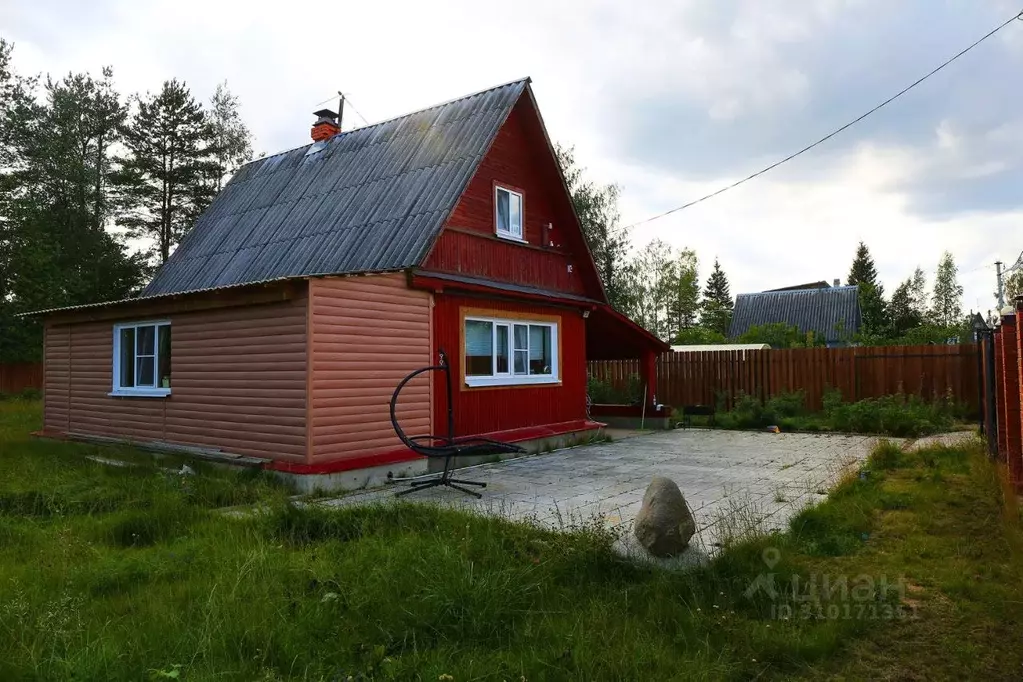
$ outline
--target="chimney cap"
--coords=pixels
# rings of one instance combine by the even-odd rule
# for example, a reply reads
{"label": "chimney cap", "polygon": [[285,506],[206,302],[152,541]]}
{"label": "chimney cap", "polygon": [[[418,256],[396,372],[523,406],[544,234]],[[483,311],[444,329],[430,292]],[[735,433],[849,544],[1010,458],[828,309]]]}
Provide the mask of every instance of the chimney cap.
{"label": "chimney cap", "polygon": [[333,123],[337,123],[338,114],[330,109],[323,109],[313,112],[313,115],[318,118],[318,122],[325,121]]}

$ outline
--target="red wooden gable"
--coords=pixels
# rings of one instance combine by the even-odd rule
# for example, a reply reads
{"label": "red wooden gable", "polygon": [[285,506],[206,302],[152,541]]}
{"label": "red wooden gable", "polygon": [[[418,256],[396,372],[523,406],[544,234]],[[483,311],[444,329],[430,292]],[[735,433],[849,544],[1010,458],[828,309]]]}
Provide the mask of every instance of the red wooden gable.
{"label": "red wooden gable", "polygon": [[[606,303],[606,298],[535,102],[528,88],[519,98],[445,224],[429,255],[421,265],[424,270],[452,273],[536,287],[550,291],[580,295]],[[495,232],[495,184],[520,192],[523,196],[523,244],[498,237]]]}

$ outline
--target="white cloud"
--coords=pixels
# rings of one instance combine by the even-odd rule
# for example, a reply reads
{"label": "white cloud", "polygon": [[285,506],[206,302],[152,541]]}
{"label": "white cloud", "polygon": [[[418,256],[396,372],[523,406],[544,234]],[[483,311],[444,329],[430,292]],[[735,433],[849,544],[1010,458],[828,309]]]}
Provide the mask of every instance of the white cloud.
{"label": "white cloud", "polygon": [[[635,165],[643,154],[616,155],[611,142],[623,139],[608,109],[644,107],[666,95],[680,99],[711,120],[737,122],[756,133],[758,121],[805,111],[822,96],[797,48],[824,35],[842,36],[849,22],[883,21],[906,8],[874,0],[783,1],[735,0],[623,4],[613,0],[523,1],[512,6],[471,1],[344,3],[185,0],[0,3],[2,34],[16,43],[15,61],[21,70],[60,74],[112,65],[123,92],[155,90],[165,78],[182,78],[205,100],[224,78],[240,98],[259,150],[273,152],[305,143],[316,105],[342,88],[371,122],[530,74],[552,138],[577,145],[577,156],[596,180],[623,185],[622,214],[627,223],[655,214],[738,179],[727,174],[694,183],[684,156],[669,169]],[[825,145],[797,162],[717,198],[634,230],[637,244],[654,237],[697,248],[706,274],[716,254],[740,292],[845,276],[858,240],[869,243],[889,291],[918,264],[932,271],[943,249],[953,250],[963,271],[966,307],[989,306],[994,277],[987,265],[997,258],[1011,261],[1023,246],[1023,214],[1011,207],[931,219],[913,209],[913,189],[929,181],[977,183],[1019,167],[1023,144],[1023,122],[1010,116],[970,128],[951,118],[941,121],[925,143],[902,138],[864,138],[842,150]],[[1023,65],[1023,31],[1001,36],[1002,58]],[[652,119],[653,137],[691,134],[671,121]],[[916,26],[931,25],[941,11],[924,4]],[[982,74],[988,54],[963,67]],[[859,108],[864,102],[854,98],[836,109]],[[984,5],[1002,15],[1006,0]],[[852,67],[832,77],[853,79]],[[747,173],[764,164],[750,157]],[[941,44],[939,53],[962,46]]]}

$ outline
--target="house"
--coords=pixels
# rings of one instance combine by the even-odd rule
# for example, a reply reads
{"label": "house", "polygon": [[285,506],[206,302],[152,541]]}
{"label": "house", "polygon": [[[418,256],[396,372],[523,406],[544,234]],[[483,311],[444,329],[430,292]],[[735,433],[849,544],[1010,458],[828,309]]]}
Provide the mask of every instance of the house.
{"label": "house", "polygon": [[753,327],[778,323],[797,327],[801,333],[812,332],[829,346],[845,345],[860,330],[861,318],[857,285],[808,288],[792,288],[755,293],[739,294],[736,298],[729,333],[730,338],[739,338]]}
{"label": "house", "polygon": [[[451,358],[456,435],[482,435],[518,443],[584,437],[602,426],[587,415],[587,359],[640,358],[652,402],[654,357],[667,346],[609,307],[527,78],[361,129],[340,132],[334,112],[318,111],[311,144],[251,162],[239,169],[138,298],[42,311],[45,329],[44,436],[115,439],[233,457],[257,458],[270,468],[305,475],[352,473],[344,481],[363,484],[372,477],[425,471],[425,463],[396,439],[388,415],[393,388],[412,370],[435,364],[441,349]],[[441,374],[415,379],[402,393],[397,416],[407,434],[446,434],[447,403]]]}

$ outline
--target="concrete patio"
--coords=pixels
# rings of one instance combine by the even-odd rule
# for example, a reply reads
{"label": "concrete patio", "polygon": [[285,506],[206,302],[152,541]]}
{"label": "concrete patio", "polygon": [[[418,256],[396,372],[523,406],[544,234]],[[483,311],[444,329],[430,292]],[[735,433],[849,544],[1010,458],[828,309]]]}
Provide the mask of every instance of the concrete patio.
{"label": "concrete patio", "polygon": [[[458,470],[458,477],[488,483],[480,500],[447,488],[433,488],[403,499],[467,509],[517,520],[529,520],[558,530],[598,519],[623,531],[620,550],[629,555],[646,556],[631,540],[631,527],[650,479],[656,475],[668,476],[679,485],[694,514],[698,526],[688,561],[713,552],[723,539],[755,528],[780,530],[798,509],[821,498],[846,468],[866,459],[877,438],[866,436],[755,433],[706,430],[678,430],[637,435],[612,442],[590,445]],[[399,484],[351,494],[324,502],[332,506],[391,502]]]}

